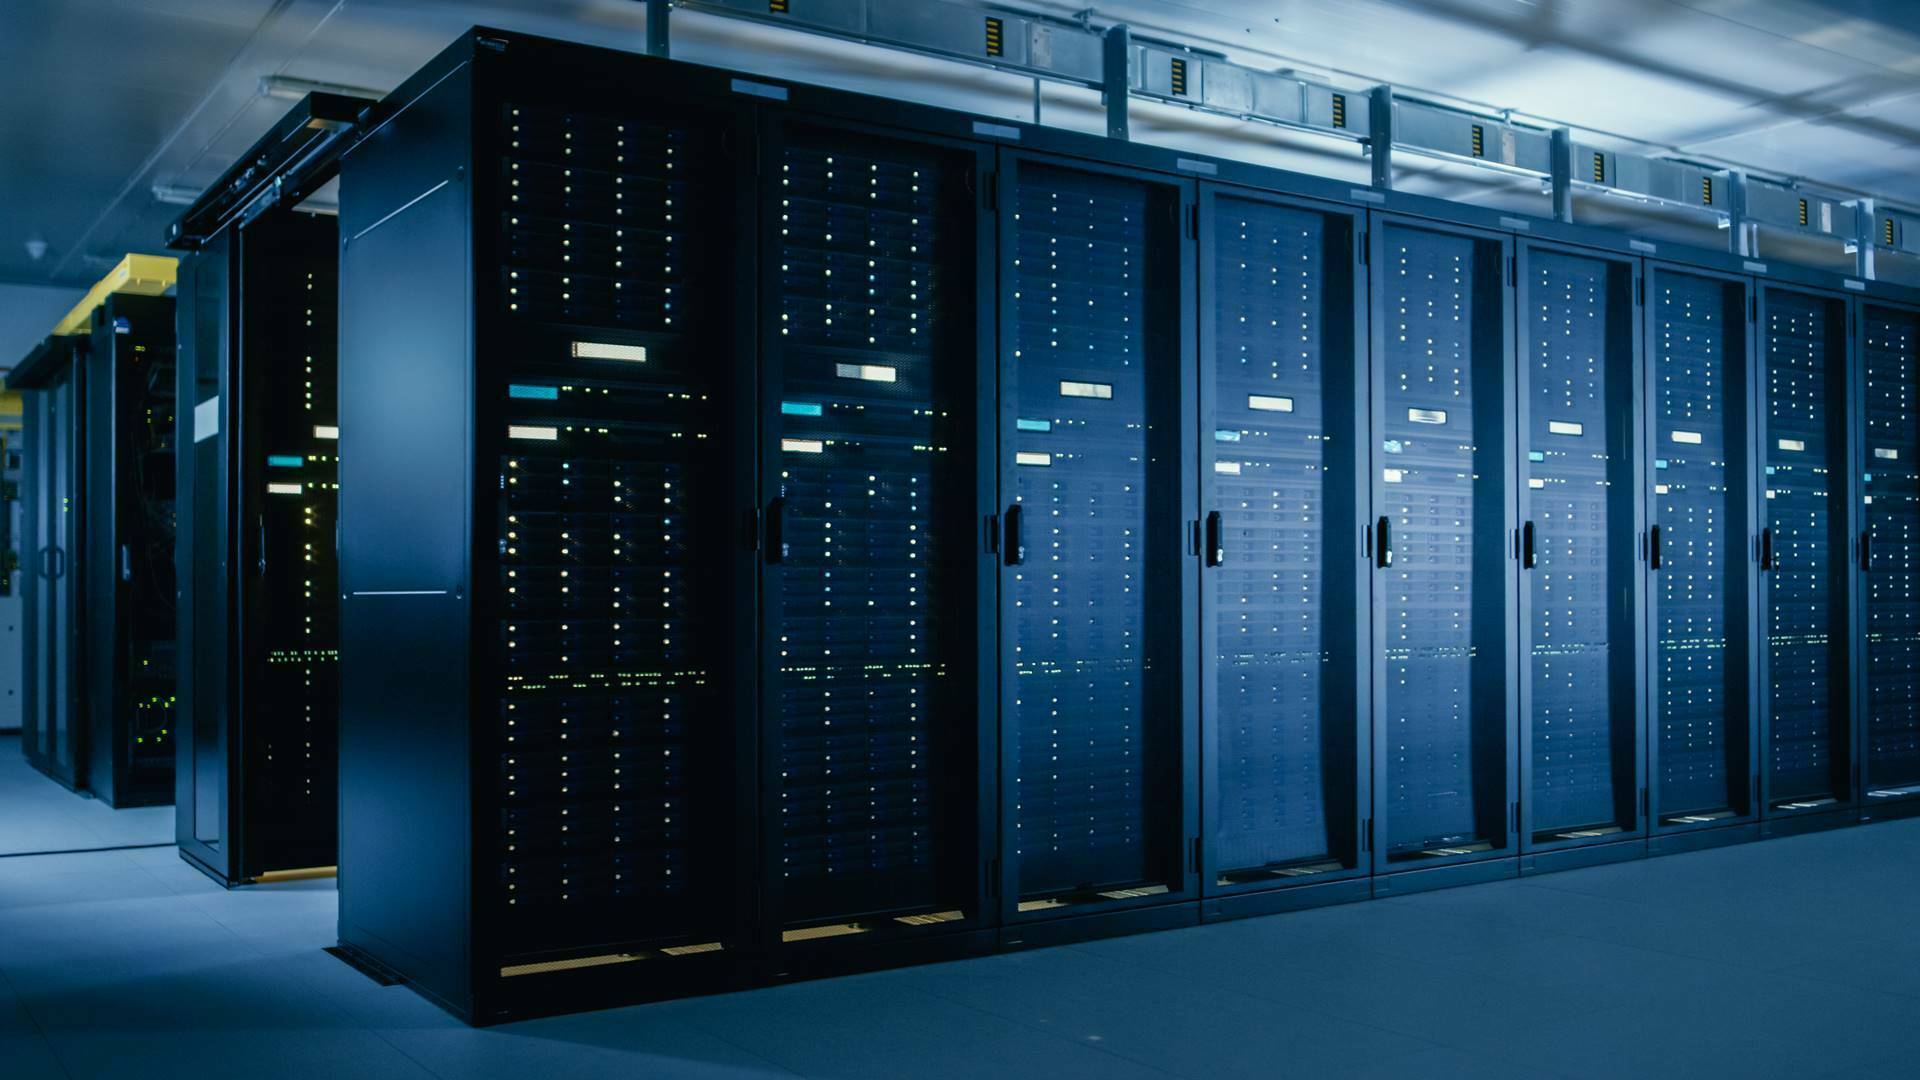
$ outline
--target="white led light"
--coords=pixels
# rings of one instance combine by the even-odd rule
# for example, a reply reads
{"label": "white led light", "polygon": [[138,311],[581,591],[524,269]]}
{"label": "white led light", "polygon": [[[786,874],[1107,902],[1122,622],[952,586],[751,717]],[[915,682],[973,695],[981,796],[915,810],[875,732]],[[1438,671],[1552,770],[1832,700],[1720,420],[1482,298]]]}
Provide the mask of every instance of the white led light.
{"label": "white led light", "polygon": [[298,483],[268,483],[267,488],[268,494],[301,495],[304,487]]}
{"label": "white led light", "polygon": [[1702,444],[1702,435],[1698,432],[1676,430],[1671,433],[1672,442],[1697,445]]}
{"label": "white led light", "polygon": [[1551,434],[1579,436],[1584,434],[1584,425],[1578,422],[1562,421],[1549,421],[1549,430]]}
{"label": "white led light", "polygon": [[1051,467],[1051,454],[1040,452],[1016,452],[1016,465],[1028,466]]}
{"label": "white led light", "polygon": [[1444,425],[1447,421],[1447,413],[1443,410],[1408,408],[1408,418],[1410,422],[1425,424]]}
{"label": "white led light", "polygon": [[1107,400],[1113,397],[1113,389],[1110,384],[1062,380],[1060,384],[1060,396]]}
{"label": "white led light", "polygon": [[575,358],[613,360],[636,362],[647,362],[647,351],[646,346],[586,341],[573,341],[571,345],[571,356]]}
{"label": "white led light", "polygon": [[314,429],[314,438],[328,440],[337,440],[339,436],[339,430],[337,426],[325,425],[316,425]]}
{"label": "white led light", "polygon": [[556,427],[520,425],[508,425],[508,437],[512,439],[541,441],[557,441],[558,431]]}
{"label": "white led light", "polygon": [[820,440],[796,439],[782,439],[781,446],[782,450],[786,452],[819,454],[824,452],[824,442]]}
{"label": "white led light", "polygon": [[1235,461],[1215,461],[1214,466],[1214,471],[1219,474],[1230,475],[1240,475],[1242,470],[1242,463]]}
{"label": "white led light", "polygon": [[897,381],[897,369],[891,366],[860,364],[836,364],[836,376],[843,378],[890,383]]}
{"label": "white led light", "polygon": [[1294,412],[1294,403],[1291,397],[1250,395],[1248,399],[1248,408],[1257,411],[1268,411],[1286,413]]}

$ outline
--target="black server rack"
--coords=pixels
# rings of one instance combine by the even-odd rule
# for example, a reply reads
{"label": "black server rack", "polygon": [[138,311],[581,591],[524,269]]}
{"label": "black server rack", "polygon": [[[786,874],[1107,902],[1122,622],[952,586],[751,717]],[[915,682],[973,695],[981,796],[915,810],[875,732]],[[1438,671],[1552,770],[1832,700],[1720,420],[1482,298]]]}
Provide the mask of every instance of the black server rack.
{"label": "black server rack", "polygon": [[1000,892],[1006,944],[1032,944],[1127,921],[1126,909],[1198,898],[1196,715],[1189,701],[1197,692],[1197,551],[1186,525],[1195,515],[1191,485],[1183,481],[1194,440],[1193,247],[1185,241],[1196,217],[1193,186],[1140,174],[1004,152],[1001,159],[1000,428],[1002,723]]}
{"label": "black server rack", "polygon": [[1863,814],[1873,817],[1920,812],[1920,311],[1867,301],[1860,304],[1858,443],[1861,530],[1857,551],[1862,581],[1864,647],[1859,651],[1862,685],[1860,749]]}
{"label": "black server rack", "polygon": [[734,984],[750,961],[753,670],[751,509],[751,320],[751,134],[724,91],[656,79],[637,97],[638,61],[612,52],[469,34],[386,101],[342,160],[340,341],[341,943],[350,953],[394,970],[457,1013],[476,1021]]}
{"label": "black server rack", "polygon": [[[1640,425],[1634,421],[1641,396],[1639,270],[1633,260],[1538,244],[1522,244],[1517,264],[1517,392],[1520,583],[1521,849],[1561,862],[1592,860],[1583,850],[1643,835],[1644,733],[1637,630],[1644,606],[1640,548]],[[1583,849],[1579,854],[1544,856],[1560,849]]]}
{"label": "black server rack", "polygon": [[85,608],[81,630],[87,721],[86,786],[94,795],[115,807],[171,803],[173,794],[176,641],[173,548],[175,527],[174,422],[174,299],[115,293],[95,309],[86,361],[84,485],[86,558],[80,576]]}
{"label": "black server rack", "polygon": [[176,550],[181,668],[176,780],[176,830],[183,859],[229,885],[330,867],[336,862],[338,594],[335,545],[336,457],[335,356],[339,234],[334,218],[276,207],[212,236],[195,238],[195,253],[183,262],[179,295],[179,436],[180,540]]}
{"label": "black server rack", "polygon": [[1647,286],[1648,444],[1650,606],[1649,812],[1658,845],[1675,846],[1733,838],[1739,834],[1688,835],[1753,821],[1759,789],[1759,748],[1756,736],[1756,642],[1751,549],[1757,548],[1750,439],[1751,297],[1748,279],[1649,264]]}
{"label": "black server rack", "polygon": [[1361,518],[1367,468],[1366,302],[1357,262],[1362,221],[1351,211],[1208,185],[1200,193],[1199,260],[1200,406],[1199,505],[1202,514],[1201,691],[1203,823],[1202,884],[1210,913],[1268,911],[1301,903],[1307,893],[1361,897],[1370,890],[1361,829],[1370,801],[1365,665],[1371,641],[1365,554],[1347,524]]}
{"label": "black server rack", "polygon": [[30,764],[69,789],[85,786],[85,727],[79,625],[84,601],[80,591],[84,505],[81,495],[84,454],[82,414],[87,340],[85,334],[48,337],[9,373],[8,386],[23,392],[23,416],[22,537],[18,544],[22,565],[24,634],[22,746]]}
{"label": "black server rack", "polygon": [[993,565],[974,524],[992,511],[989,458],[979,461],[980,426],[993,421],[981,393],[992,341],[991,228],[981,201],[991,153],[963,145],[898,139],[858,128],[769,120],[760,140],[761,470],[766,536],[763,563],[762,896],[775,975],[935,948],[980,951],[991,945],[983,887],[994,806],[982,785],[993,773],[992,699]]}
{"label": "black server rack", "polygon": [[1380,218],[1372,228],[1373,521],[1369,540],[1373,561],[1375,724],[1373,859],[1375,872],[1431,871],[1375,888],[1410,888],[1517,872],[1518,797],[1516,719],[1515,546],[1510,379],[1513,327],[1508,308],[1512,242],[1508,238],[1397,218]]}
{"label": "black server rack", "polygon": [[1756,432],[1761,470],[1757,564],[1763,638],[1759,659],[1761,695],[1761,808],[1771,829],[1845,823],[1854,800],[1852,633],[1853,538],[1848,397],[1854,309],[1845,297],[1764,284],[1758,290],[1756,317]]}

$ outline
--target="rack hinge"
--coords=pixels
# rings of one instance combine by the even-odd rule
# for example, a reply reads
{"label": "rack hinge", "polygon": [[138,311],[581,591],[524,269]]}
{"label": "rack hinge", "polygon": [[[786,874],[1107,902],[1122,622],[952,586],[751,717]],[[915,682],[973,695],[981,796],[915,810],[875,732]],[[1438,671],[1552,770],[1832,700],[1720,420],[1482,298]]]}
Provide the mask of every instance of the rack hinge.
{"label": "rack hinge", "polygon": [[1370,233],[1363,229],[1357,233],[1357,257],[1360,265],[1365,266],[1370,264]]}
{"label": "rack hinge", "polygon": [[1188,543],[1188,555],[1197,557],[1201,552],[1201,536],[1202,526],[1200,521],[1196,519],[1191,519],[1187,522]]}
{"label": "rack hinge", "polygon": [[1645,284],[1645,277],[1638,277],[1635,281],[1635,302],[1637,306],[1644,307],[1646,301]]}
{"label": "rack hinge", "polygon": [[985,887],[988,898],[996,898],[1000,895],[1001,883],[1001,860],[996,857],[989,860],[985,869]]}
{"label": "rack hinge", "polygon": [[1520,804],[1517,800],[1510,804],[1510,831],[1516,834],[1519,832],[1520,824]]}
{"label": "rack hinge", "polygon": [[1644,819],[1648,816],[1650,809],[1650,789],[1643,786],[1639,792],[1639,810],[1641,818]]}
{"label": "rack hinge", "polygon": [[1186,220],[1187,236],[1192,239],[1198,239],[1199,233],[1199,208],[1197,204],[1188,204],[1186,214]]}
{"label": "rack hinge", "polygon": [[763,550],[764,528],[765,523],[763,509],[755,506],[746,516],[745,529],[747,535],[745,539],[750,549],[756,553]]}

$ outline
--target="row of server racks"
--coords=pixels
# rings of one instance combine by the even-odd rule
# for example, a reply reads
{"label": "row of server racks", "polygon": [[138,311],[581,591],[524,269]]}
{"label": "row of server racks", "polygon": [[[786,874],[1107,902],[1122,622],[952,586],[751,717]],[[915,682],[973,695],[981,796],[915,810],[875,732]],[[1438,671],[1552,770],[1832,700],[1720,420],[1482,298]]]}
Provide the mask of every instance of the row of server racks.
{"label": "row of server racks", "polygon": [[1915,705],[1919,309],[1901,289],[1177,153],[476,29],[383,102],[343,158],[340,285],[341,945],[474,1021],[1183,924],[1703,846],[1920,809],[1920,705]]}
{"label": "row of server racks", "polygon": [[24,617],[22,749],[30,764],[63,785],[119,808],[162,804],[170,800],[174,757],[174,682],[176,654],[171,556],[176,518],[173,478],[173,298],[113,292],[94,309],[84,329],[46,338],[9,375],[9,385],[23,393],[21,573]]}

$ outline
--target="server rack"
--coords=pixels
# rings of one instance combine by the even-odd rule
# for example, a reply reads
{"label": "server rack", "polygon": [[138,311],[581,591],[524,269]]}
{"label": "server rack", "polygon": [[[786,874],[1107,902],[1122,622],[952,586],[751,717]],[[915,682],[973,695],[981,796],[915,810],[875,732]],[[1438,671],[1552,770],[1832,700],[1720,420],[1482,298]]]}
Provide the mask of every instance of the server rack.
{"label": "server rack", "polygon": [[1650,589],[1649,617],[1649,810],[1656,851],[1740,839],[1752,830],[1759,794],[1754,568],[1758,532],[1750,442],[1753,302],[1749,278],[1649,263],[1646,328],[1650,394],[1647,401]]}
{"label": "server rack", "polygon": [[180,279],[178,397],[193,404],[180,412],[178,486],[183,495],[176,571],[180,583],[181,701],[176,780],[177,832],[182,858],[227,885],[334,865],[337,806],[337,651],[335,331],[339,232],[333,218],[277,208],[199,242]]}
{"label": "server rack", "polygon": [[1516,419],[1520,436],[1515,489],[1519,500],[1520,702],[1521,850],[1532,855],[1532,869],[1632,856],[1640,850],[1628,841],[1644,836],[1645,732],[1638,627],[1646,604],[1639,537],[1643,534],[1641,424],[1641,272],[1636,260],[1557,245],[1522,243],[1518,250]]}
{"label": "server rack", "polygon": [[389,98],[341,163],[341,944],[474,1021],[737,984],[752,964],[754,669],[752,495],[752,323],[752,129],[721,83],[657,78],[636,98],[634,60],[614,53],[479,33],[464,38]]}
{"label": "server rack", "polygon": [[1765,645],[1760,651],[1761,808],[1771,830],[1846,823],[1855,803],[1852,647],[1853,522],[1851,439],[1847,417],[1855,317],[1852,302],[1845,296],[1761,282],[1756,299],[1756,432],[1762,477],[1757,562]]}
{"label": "server rack", "polygon": [[759,138],[761,489],[763,509],[762,895],[773,975],[991,948],[988,886],[995,734],[987,722],[996,685],[992,645],[994,564],[975,525],[993,511],[990,396],[994,232],[984,196],[992,153],[957,141],[912,139],[870,127],[766,117]]}
{"label": "server rack", "polygon": [[1007,210],[1000,217],[999,461],[1001,581],[1001,870],[997,873],[1006,946],[1036,944],[1126,926],[1165,925],[1194,917],[1166,904],[1198,899],[1199,855],[1196,753],[1198,543],[1188,524],[1198,516],[1188,473],[1195,443],[1194,185],[1132,170],[1002,151],[998,185]]}
{"label": "server rack", "polygon": [[78,624],[84,601],[80,591],[84,505],[81,492],[85,448],[81,418],[86,377],[84,335],[55,336],[43,340],[9,375],[9,386],[24,392],[23,537],[21,541],[24,616],[27,629],[23,644],[23,752],[30,764],[67,788],[84,788],[86,730]]}
{"label": "server rack", "polygon": [[1860,796],[1865,817],[1902,816],[1920,811],[1920,593],[1920,561],[1920,424],[1920,310],[1864,299],[1859,306],[1856,430],[1856,453],[1860,464],[1858,510],[1861,519],[1857,545],[1861,610],[1856,640],[1862,706],[1859,713]]}
{"label": "server rack", "polygon": [[1198,471],[1202,520],[1201,618],[1202,888],[1209,916],[1265,911],[1368,894],[1363,825],[1371,803],[1366,661],[1371,646],[1367,556],[1347,524],[1361,517],[1368,468],[1367,283],[1358,270],[1364,218],[1350,209],[1206,183],[1199,194],[1199,296],[1200,429]]}
{"label": "server rack", "polygon": [[86,559],[81,575],[87,718],[86,781],[89,791],[114,807],[169,804],[173,796],[173,743],[176,658],[174,566],[174,299],[114,293],[95,309],[86,362],[84,486]]}
{"label": "server rack", "polygon": [[1374,765],[1373,870],[1378,876],[1376,893],[1517,874],[1519,815],[1515,694],[1518,638],[1510,613],[1515,609],[1517,536],[1510,388],[1514,330],[1511,316],[1511,238],[1425,221],[1377,215],[1371,226],[1372,309],[1373,515],[1366,539],[1373,557],[1374,659]]}

